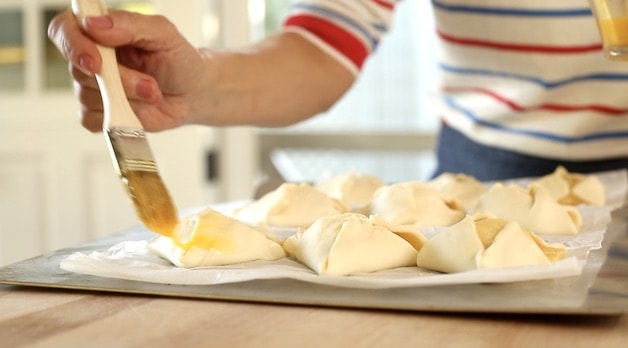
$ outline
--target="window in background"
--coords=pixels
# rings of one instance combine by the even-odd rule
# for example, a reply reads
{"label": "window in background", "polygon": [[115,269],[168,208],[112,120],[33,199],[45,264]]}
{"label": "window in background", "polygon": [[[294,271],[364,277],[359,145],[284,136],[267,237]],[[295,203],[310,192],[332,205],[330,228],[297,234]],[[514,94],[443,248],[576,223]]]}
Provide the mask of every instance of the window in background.
{"label": "window in background", "polygon": [[55,15],[66,8],[46,8],[43,12],[43,18],[42,33],[41,37],[43,41],[44,51],[44,89],[49,90],[65,90],[70,89],[72,85],[71,78],[68,72],[68,64],[59,51],[54,45],[51,40],[48,39],[47,32],[48,23],[52,20]]}
{"label": "window in background", "polygon": [[20,10],[2,9],[0,12],[0,21],[1,25],[0,36],[0,91],[8,91],[12,90],[19,91],[25,89],[25,63],[26,51],[24,43],[23,26],[23,15]]}
{"label": "window in background", "polygon": [[431,91],[436,79],[435,58],[433,32],[434,24],[430,2],[421,0],[406,0],[397,5],[392,29],[381,41],[376,53],[370,56],[365,65],[361,74],[353,87],[331,110],[300,125],[295,129],[321,129],[329,131],[348,129],[382,131],[409,131],[430,132],[436,129],[437,121],[431,106]]}
{"label": "window in background", "polygon": [[249,15],[251,19],[253,31],[252,36],[254,40],[276,33],[279,29],[287,13],[290,6],[295,0],[249,0]]}
{"label": "window in background", "polygon": [[[430,102],[432,88],[436,80],[435,58],[433,33],[434,27],[430,2],[421,0],[406,0],[397,5],[393,28],[381,42],[376,53],[369,58],[361,75],[349,92],[330,110],[307,121],[286,129],[261,129],[259,133],[263,144],[271,144],[286,134],[298,134],[306,137],[310,134],[327,134],[352,132],[346,137],[364,138],[351,143],[369,142],[369,134],[386,134],[394,138],[396,134],[403,134],[409,141],[407,149],[375,151],[344,147],[341,141],[335,150],[310,148],[305,148],[296,143],[292,146],[272,149],[272,153],[262,153],[262,161],[270,159],[286,180],[315,181],[324,176],[338,174],[351,170],[377,175],[390,182],[428,179],[435,165],[432,147],[418,151],[412,143],[414,138],[433,138],[438,122]],[[252,0],[265,3],[265,22],[255,21],[256,16],[251,16],[254,27],[263,25],[265,33],[272,33],[279,26],[286,11],[287,0]]]}

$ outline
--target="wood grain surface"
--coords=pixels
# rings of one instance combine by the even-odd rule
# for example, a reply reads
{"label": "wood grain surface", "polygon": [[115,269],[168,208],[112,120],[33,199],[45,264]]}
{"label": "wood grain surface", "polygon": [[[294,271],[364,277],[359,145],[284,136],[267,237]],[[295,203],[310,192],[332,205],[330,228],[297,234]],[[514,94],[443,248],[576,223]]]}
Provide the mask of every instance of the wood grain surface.
{"label": "wood grain surface", "polygon": [[625,347],[628,341],[628,316],[562,316],[516,315],[447,314],[329,308],[199,300],[104,293],[55,290],[0,285],[0,347],[287,347],[546,347]]}

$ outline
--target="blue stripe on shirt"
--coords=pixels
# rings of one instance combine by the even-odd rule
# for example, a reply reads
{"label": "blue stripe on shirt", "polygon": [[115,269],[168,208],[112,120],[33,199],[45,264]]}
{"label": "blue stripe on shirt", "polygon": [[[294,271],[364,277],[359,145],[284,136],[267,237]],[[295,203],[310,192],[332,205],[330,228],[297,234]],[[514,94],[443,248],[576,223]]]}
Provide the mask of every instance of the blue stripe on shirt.
{"label": "blue stripe on shirt", "polygon": [[463,114],[474,123],[489,128],[499,130],[506,133],[517,134],[538,138],[545,139],[561,143],[575,143],[592,141],[605,139],[628,138],[628,131],[614,132],[606,132],[589,134],[584,136],[562,136],[557,134],[546,132],[522,129],[517,129],[505,126],[501,124],[481,119],[474,113],[455,102],[454,98],[446,96],[442,97],[448,106],[462,113]]}
{"label": "blue stripe on shirt", "polygon": [[530,82],[540,86],[546,89],[551,89],[561,87],[570,84],[588,81],[628,81],[628,74],[610,73],[599,73],[587,74],[551,81],[528,75],[514,73],[501,71],[497,71],[485,69],[479,69],[463,68],[441,63],[439,63],[439,68],[445,72],[462,75],[470,75],[496,77],[500,78]]}
{"label": "blue stripe on shirt", "polygon": [[432,0],[432,5],[436,8],[444,11],[453,12],[506,16],[546,17],[568,17],[591,16],[592,14],[590,8],[559,9],[536,9],[534,10],[522,8],[513,8],[491,7],[464,5],[455,5],[447,4],[439,0]]}

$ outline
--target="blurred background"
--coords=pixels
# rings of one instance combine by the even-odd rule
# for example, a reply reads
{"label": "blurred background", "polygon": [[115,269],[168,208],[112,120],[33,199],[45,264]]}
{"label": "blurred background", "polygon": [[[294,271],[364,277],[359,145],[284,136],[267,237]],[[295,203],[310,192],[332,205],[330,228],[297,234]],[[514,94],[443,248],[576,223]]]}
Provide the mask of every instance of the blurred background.
{"label": "blurred background", "polygon": [[[260,188],[283,180],[315,182],[325,177],[342,174],[350,170],[376,175],[389,182],[427,179],[434,168],[433,147],[437,121],[429,101],[436,76],[432,18],[429,1],[404,0],[395,11],[395,26],[366,64],[364,73],[345,97],[329,111],[299,125],[282,129],[189,127],[150,135],[149,139],[163,178],[180,210],[218,203],[251,198]],[[91,134],[80,127],[67,64],[47,38],[47,25],[57,12],[69,8],[69,0],[1,0],[0,8],[0,265],[6,264],[117,232],[139,223],[112,167],[102,134]],[[292,0],[156,0],[136,1],[108,0],[108,6],[146,13],[157,13],[168,17],[192,43],[199,46],[236,47],[258,40],[277,31]]]}

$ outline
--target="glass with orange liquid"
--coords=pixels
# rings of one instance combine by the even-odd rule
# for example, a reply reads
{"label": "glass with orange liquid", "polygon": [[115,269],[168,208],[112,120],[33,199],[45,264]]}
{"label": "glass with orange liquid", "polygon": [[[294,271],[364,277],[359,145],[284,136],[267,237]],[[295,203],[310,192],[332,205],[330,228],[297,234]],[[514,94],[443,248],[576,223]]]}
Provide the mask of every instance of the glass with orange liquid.
{"label": "glass with orange liquid", "polygon": [[628,0],[589,0],[594,17],[595,16],[601,37],[605,54],[609,59],[618,60],[628,60]]}

